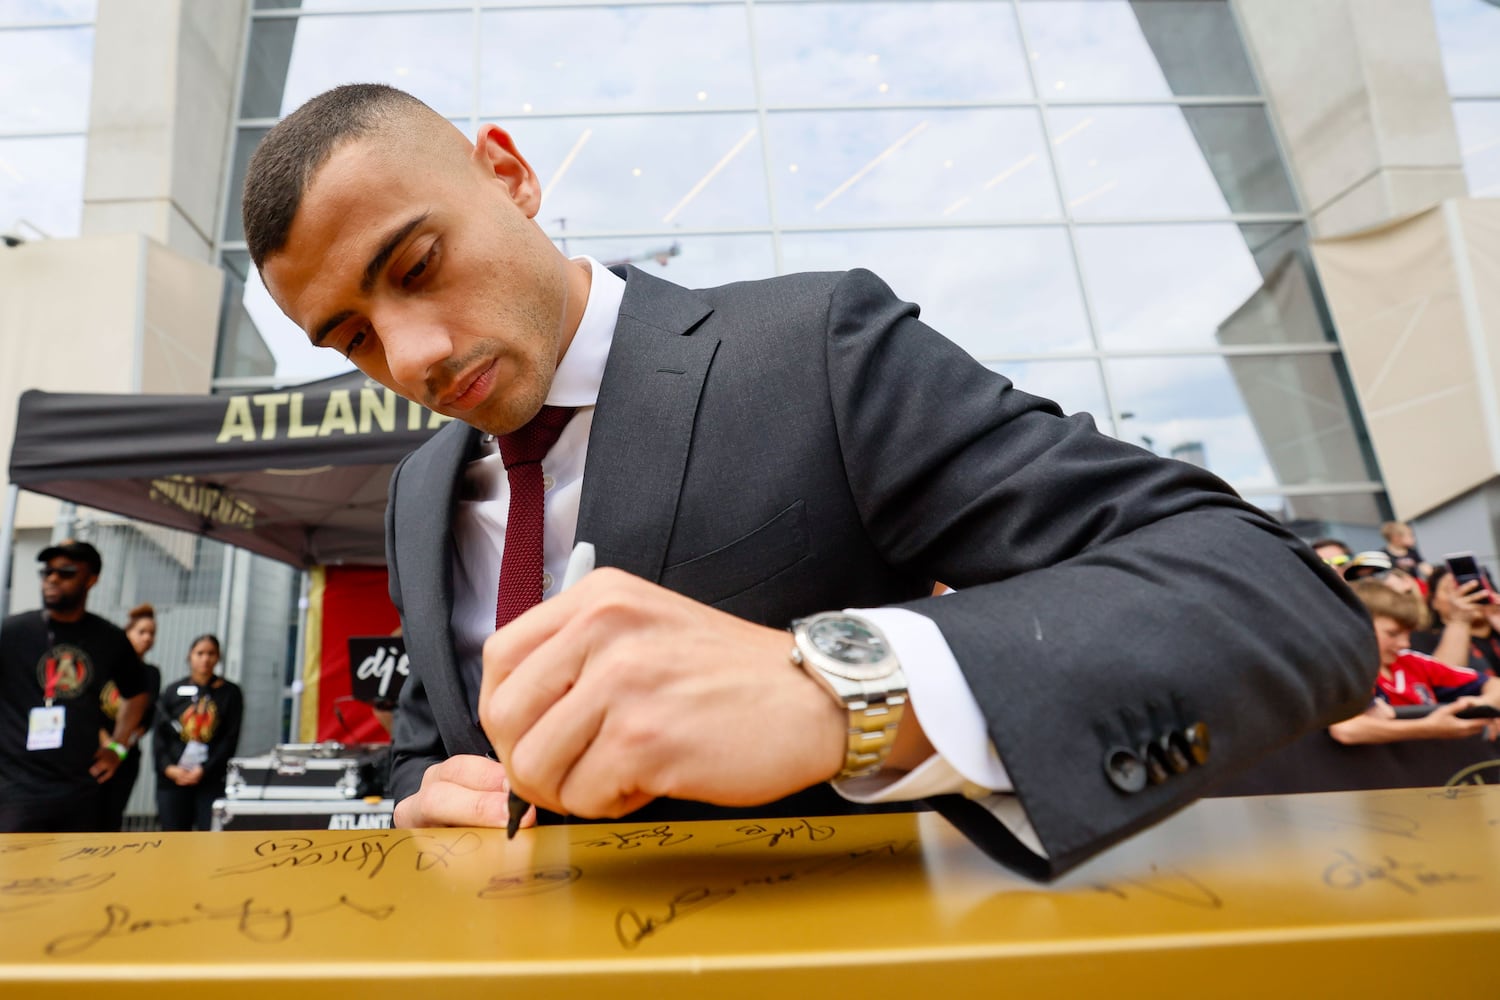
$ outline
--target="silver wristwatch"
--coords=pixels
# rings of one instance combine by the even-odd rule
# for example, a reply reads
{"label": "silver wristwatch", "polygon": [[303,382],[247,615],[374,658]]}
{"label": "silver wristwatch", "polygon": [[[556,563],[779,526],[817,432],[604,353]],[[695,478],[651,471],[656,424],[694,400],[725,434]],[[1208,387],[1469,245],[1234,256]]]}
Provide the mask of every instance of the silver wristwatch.
{"label": "silver wristwatch", "polygon": [[883,633],[868,620],[841,612],[825,612],[792,622],[793,645],[790,660],[825,688],[848,713],[848,736],[845,764],[834,781],[868,775],[880,770],[891,749],[906,705],[907,680]]}

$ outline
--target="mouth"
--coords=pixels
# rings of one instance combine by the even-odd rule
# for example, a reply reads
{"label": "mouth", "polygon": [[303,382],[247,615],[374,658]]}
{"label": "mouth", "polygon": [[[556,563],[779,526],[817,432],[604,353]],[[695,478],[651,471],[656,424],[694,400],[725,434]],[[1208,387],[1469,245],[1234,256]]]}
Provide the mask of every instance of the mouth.
{"label": "mouth", "polygon": [[438,407],[446,411],[466,411],[476,406],[486,398],[495,381],[496,362],[492,360],[474,373],[467,373],[456,381],[438,400]]}

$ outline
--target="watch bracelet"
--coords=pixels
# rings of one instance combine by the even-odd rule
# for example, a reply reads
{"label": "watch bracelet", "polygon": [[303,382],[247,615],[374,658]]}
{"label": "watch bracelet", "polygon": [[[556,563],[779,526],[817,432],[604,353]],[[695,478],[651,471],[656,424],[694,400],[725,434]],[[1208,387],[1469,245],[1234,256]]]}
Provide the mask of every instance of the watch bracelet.
{"label": "watch bracelet", "polygon": [[893,746],[897,729],[904,715],[906,694],[889,695],[878,702],[852,701],[846,704],[850,721],[847,736],[845,765],[833,780],[838,781],[871,775],[881,770]]}

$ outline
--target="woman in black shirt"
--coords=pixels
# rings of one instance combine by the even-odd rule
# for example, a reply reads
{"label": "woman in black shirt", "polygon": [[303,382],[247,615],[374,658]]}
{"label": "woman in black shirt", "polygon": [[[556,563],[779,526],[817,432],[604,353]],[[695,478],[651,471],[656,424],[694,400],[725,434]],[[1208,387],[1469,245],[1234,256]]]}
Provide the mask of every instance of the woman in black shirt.
{"label": "woman in black shirt", "polygon": [[158,778],[158,807],[162,830],[211,830],[213,801],[223,796],[228,765],[237,748],[243,713],[241,688],[214,673],[221,656],[219,641],[212,635],[203,635],[193,641],[188,655],[189,675],[163,687],[160,700],[161,710],[155,732],[154,746]]}

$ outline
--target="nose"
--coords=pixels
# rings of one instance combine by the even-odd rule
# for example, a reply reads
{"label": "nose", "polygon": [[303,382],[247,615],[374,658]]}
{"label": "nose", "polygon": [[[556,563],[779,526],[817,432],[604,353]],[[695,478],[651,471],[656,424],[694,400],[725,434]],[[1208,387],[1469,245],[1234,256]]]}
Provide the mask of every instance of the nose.
{"label": "nose", "polygon": [[452,338],[431,311],[416,303],[393,304],[371,316],[383,350],[387,369],[395,383],[409,395],[421,399],[426,397],[429,377],[452,356]]}

